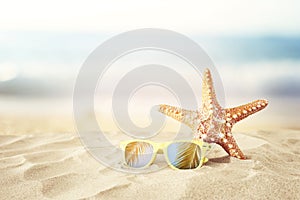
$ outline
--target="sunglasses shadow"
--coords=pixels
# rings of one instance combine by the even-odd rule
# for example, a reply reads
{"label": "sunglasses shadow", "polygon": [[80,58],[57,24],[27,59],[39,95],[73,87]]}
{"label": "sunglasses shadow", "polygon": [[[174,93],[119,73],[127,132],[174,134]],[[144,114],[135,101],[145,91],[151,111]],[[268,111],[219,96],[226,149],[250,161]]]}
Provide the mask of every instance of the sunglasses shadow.
{"label": "sunglasses shadow", "polygon": [[230,163],[230,156],[228,155],[226,156],[215,158],[210,158],[206,164],[207,165],[213,165],[215,163]]}

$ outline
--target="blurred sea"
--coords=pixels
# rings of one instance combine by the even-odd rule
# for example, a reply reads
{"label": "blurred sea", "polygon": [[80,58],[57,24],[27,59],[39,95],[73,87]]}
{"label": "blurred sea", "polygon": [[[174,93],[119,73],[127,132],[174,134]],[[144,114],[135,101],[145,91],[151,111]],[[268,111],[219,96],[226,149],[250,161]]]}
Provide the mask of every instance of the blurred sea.
{"label": "blurred sea", "polygon": [[[0,108],[4,112],[15,112],[48,111],[58,113],[65,109],[72,110],[72,94],[77,75],[81,66],[90,53],[100,44],[111,37],[110,34],[54,32],[2,32],[0,34],[0,97],[2,101]],[[208,54],[213,60],[223,82],[227,102],[231,105],[241,104],[259,98],[265,98],[273,101],[273,112],[269,112],[269,116],[278,115],[277,122],[288,117],[293,118],[293,124],[300,120],[299,108],[300,90],[300,37],[276,36],[209,36],[187,35],[198,43]]]}
{"label": "blurred sea", "polygon": [[[111,36],[107,34],[78,33],[34,32],[0,32],[0,92],[2,95],[31,96],[41,97],[42,96],[56,96],[71,95],[73,84],[79,70],[84,61],[95,48]],[[228,80],[233,81],[235,86],[235,90],[239,91],[246,87],[251,89],[253,84],[261,92],[276,96],[300,96],[300,37],[260,36],[211,36],[197,36],[191,35],[190,38],[199,43],[213,60],[224,82]],[[238,79],[240,75],[243,79]]]}

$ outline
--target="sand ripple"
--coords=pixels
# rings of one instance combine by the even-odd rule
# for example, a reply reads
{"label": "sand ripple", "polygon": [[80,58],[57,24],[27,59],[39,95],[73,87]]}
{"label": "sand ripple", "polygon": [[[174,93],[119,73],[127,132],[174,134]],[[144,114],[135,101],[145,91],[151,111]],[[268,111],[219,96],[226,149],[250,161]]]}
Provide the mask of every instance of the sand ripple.
{"label": "sand ripple", "polygon": [[248,160],[243,161],[228,157],[221,148],[216,147],[210,155],[210,161],[198,171],[177,171],[167,168],[151,174],[134,175],[117,172],[101,165],[90,156],[81,145],[78,139],[71,135],[23,136],[0,136],[0,171],[1,175],[0,184],[0,199],[134,199],[300,199],[300,132],[284,130],[275,132],[261,132],[242,134],[237,134],[237,139],[244,152],[249,156]]}

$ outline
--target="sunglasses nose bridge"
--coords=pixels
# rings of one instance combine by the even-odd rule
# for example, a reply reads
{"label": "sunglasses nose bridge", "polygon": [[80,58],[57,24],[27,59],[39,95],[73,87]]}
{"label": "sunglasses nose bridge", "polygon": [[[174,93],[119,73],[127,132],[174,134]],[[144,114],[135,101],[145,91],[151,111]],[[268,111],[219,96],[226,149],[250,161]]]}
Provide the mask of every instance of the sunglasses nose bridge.
{"label": "sunglasses nose bridge", "polygon": [[164,154],[163,149],[158,149],[157,154],[163,154],[163,152]]}
{"label": "sunglasses nose bridge", "polygon": [[157,144],[157,154],[163,154],[164,153],[163,149],[164,151],[164,145],[165,147],[164,143],[161,143]]}

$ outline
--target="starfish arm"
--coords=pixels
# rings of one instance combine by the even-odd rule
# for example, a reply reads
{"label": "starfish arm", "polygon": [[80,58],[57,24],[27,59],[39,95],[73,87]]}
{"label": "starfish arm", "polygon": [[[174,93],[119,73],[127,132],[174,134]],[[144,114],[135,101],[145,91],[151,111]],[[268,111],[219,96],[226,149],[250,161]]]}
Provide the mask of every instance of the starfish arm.
{"label": "starfish arm", "polygon": [[193,131],[195,125],[194,122],[199,117],[199,113],[196,111],[187,110],[172,106],[166,105],[159,105],[159,111],[164,114],[176,120],[185,124],[191,128],[192,128]]}
{"label": "starfish arm", "polygon": [[227,134],[227,136],[221,139],[218,143],[230,156],[235,157],[241,159],[246,159],[246,157],[240,149],[237,144],[235,140],[232,136],[228,136]]}
{"label": "starfish arm", "polygon": [[210,113],[215,108],[216,108],[221,111],[221,107],[217,101],[217,100],[214,87],[212,78],[211,73],[209,69],[205,69],[203,78],[202,89],[202,103],[203,103],[202,107],[202,111],[205,113]]}
{"label": "starfish arm", "polygon": [[230,108],[226,109],[226,117],[227,117],[226,121],[233,124],[244,119],[245,118],[263,109],[268,105],[268,101],[266,100],[257,100],[250,103],[233,108]]}

